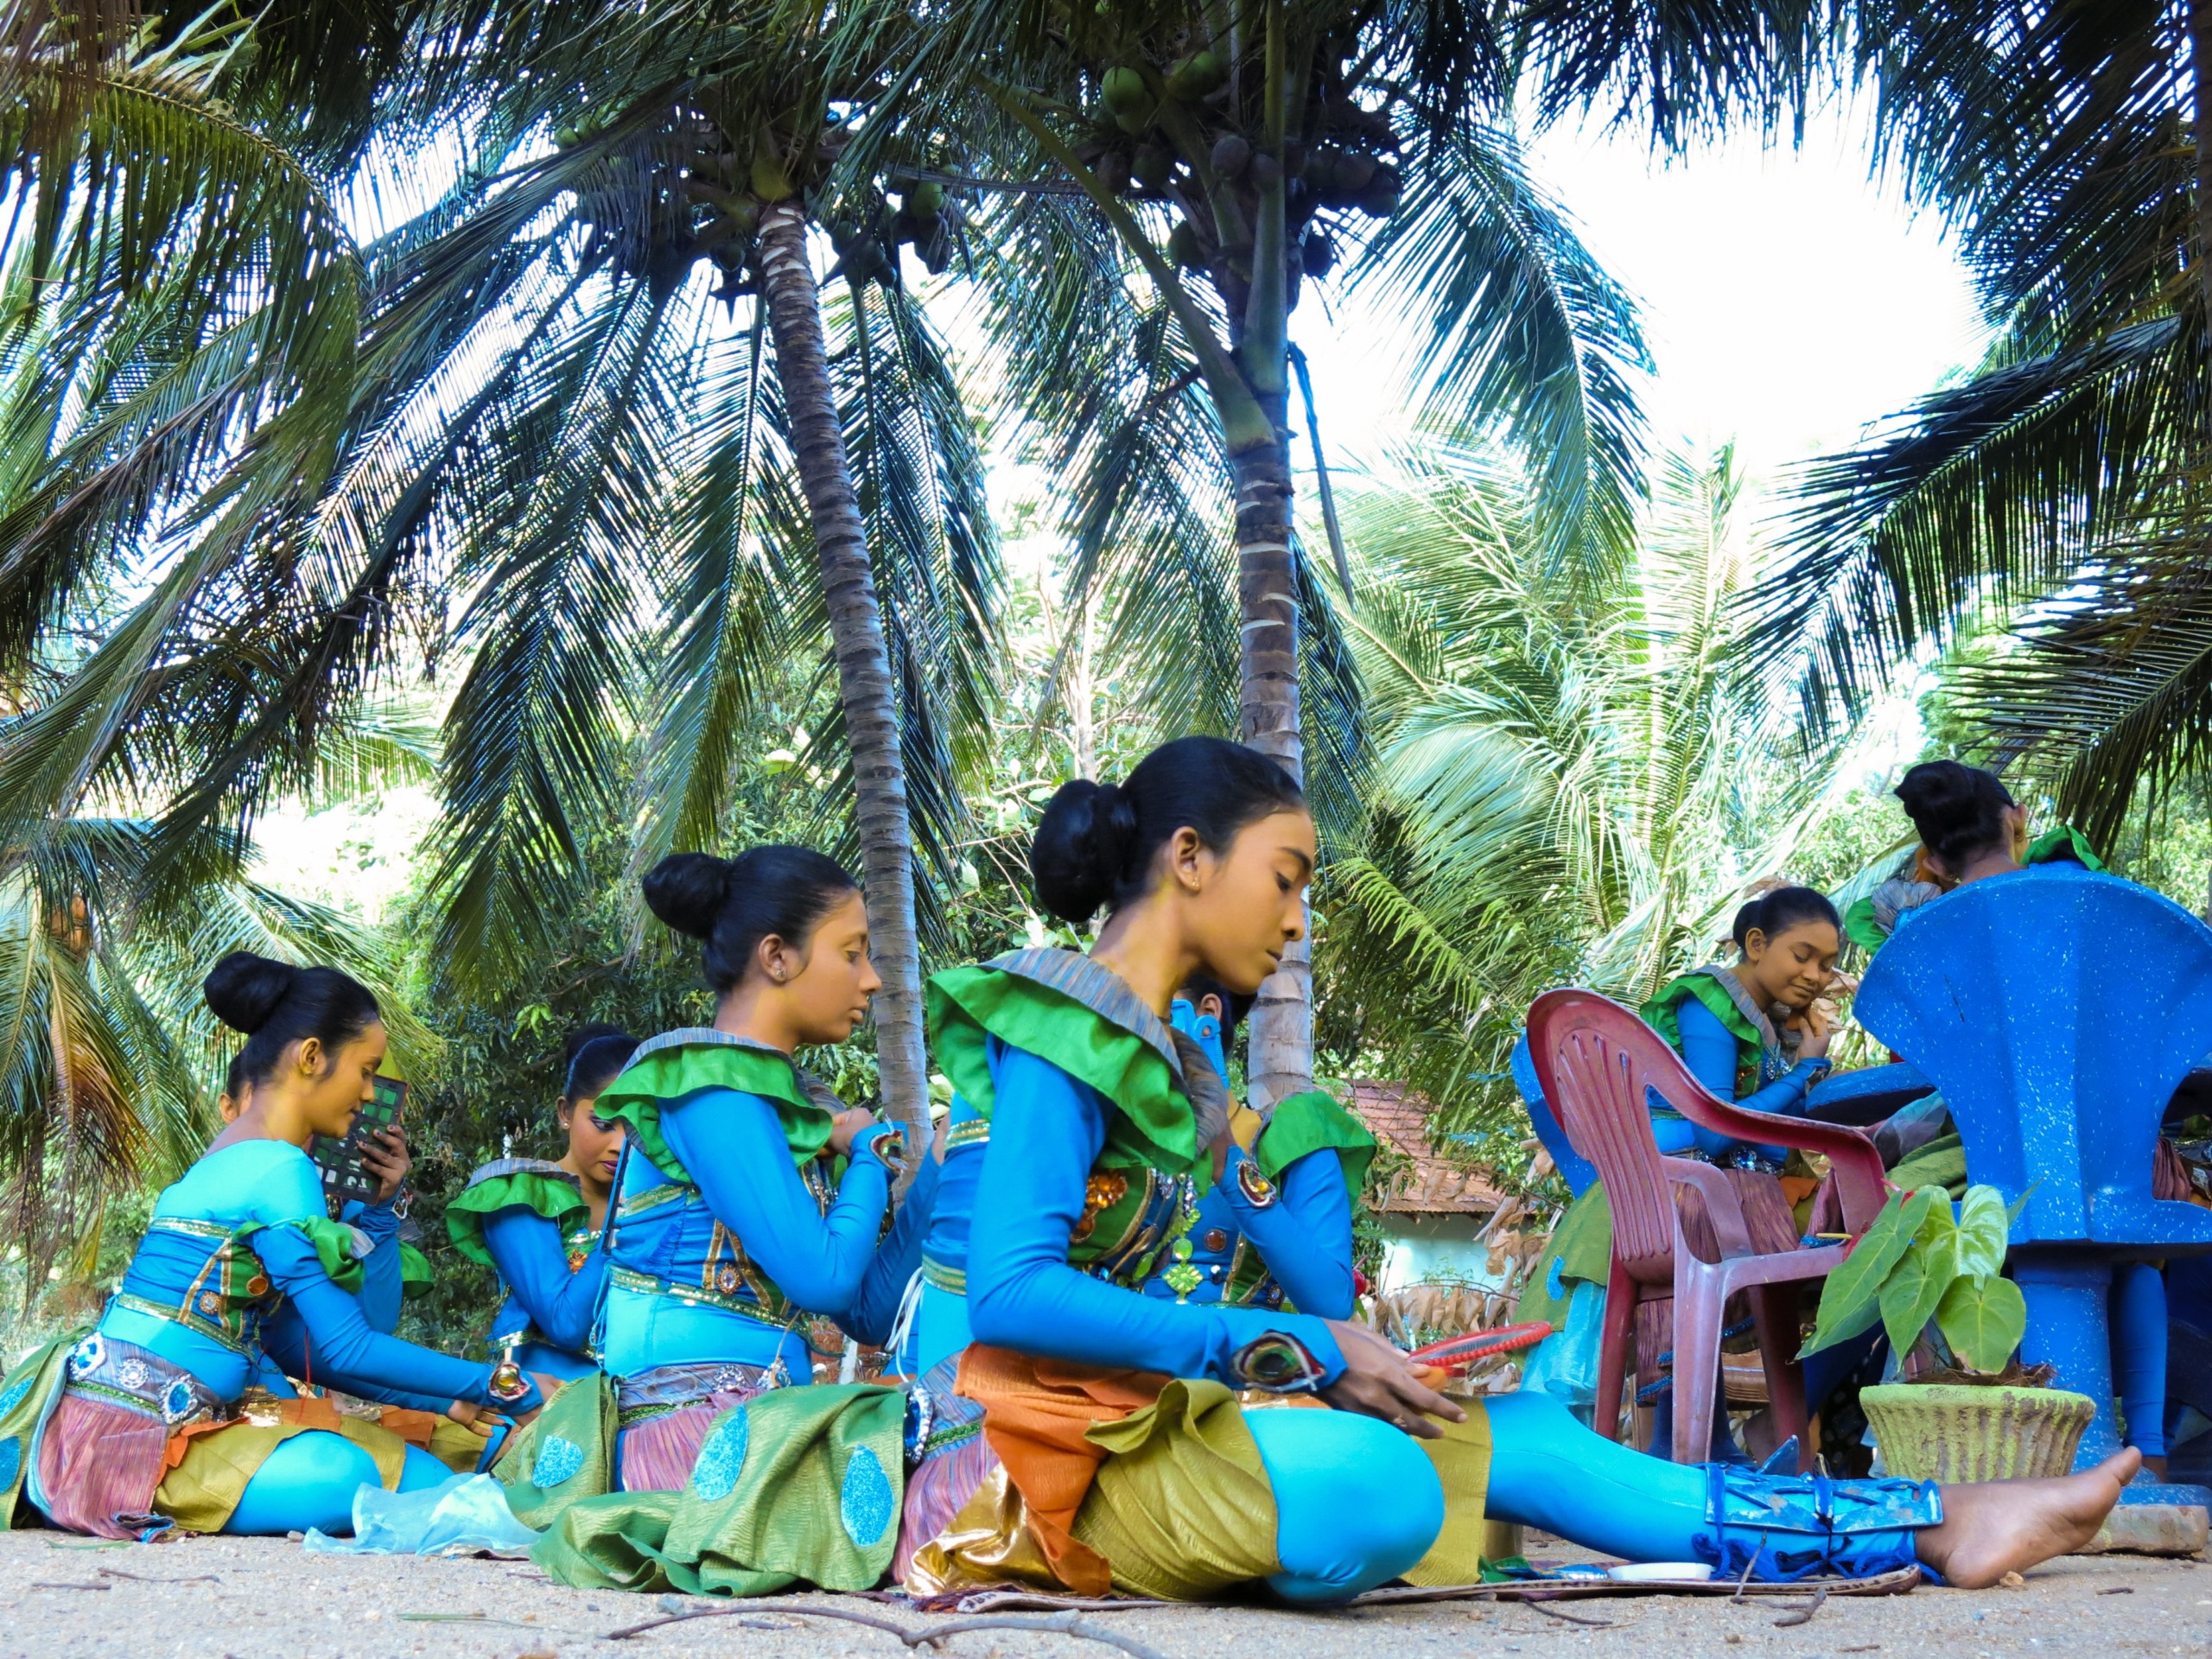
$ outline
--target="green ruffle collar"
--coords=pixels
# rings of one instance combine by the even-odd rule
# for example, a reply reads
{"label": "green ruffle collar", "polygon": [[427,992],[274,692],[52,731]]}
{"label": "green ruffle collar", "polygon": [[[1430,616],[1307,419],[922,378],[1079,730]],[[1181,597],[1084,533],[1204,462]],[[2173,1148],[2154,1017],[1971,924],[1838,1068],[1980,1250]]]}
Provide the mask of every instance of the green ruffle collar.
{"label": "green ruffle collar", "polygon": [[986,1060],[987,1041],[992,1037],[1049,1060],[1108,1098],[1149,1151],[1147,1160],[1171,1175],[1194,1173],[1205,1162],[1203,1153],[1227,1121],[1226,1091],[1195,1044],[1188,1046],[1113,972],[1076,951],[1037,948],[1008,953],[988,963],[941,972],[927,985],[927,1016],[934,1057],[957,1091],[988,1121],[996,1101]]}
{"label": "green ruffle collar", "polygon": [[450,1240],[464,1256],[484,1266],[494,1265],[484,1236],[487,1218],[505,1209],[524,1208],[556,1224],[563,1235],[588,1219],[589,1211],[575,1177],[556,1163],[536,1159],[508,1158],[488,1163],[474,1171],[465,1189],[448,1204],[444,1218]]}
{"label": "green ruffle collar", "polygon": [[1683,1001],[1694,999],[1702,1003],[1738,1040],[1758,1054],[1768,1048],[1770,1034],[1762,1032],[1718,976],[1716,969],[1706,968],[1691,970],[1671,982],[1638,1010],[1640,1016],[1679,1052],[1681,1046],[1678,1012]]}
{"label": "green ruffle collar", "polygon": [[2060,823],[2037,837],[2029,846],[2023,863],[2031,866],[2059,861],[2072,861],[2094,872],[2106,872],[2107,868],[2084,836],[2070,825]]}
{"label": "green ruffle collar", "polygon": [[1339,1102],[1325,1092],[1316,1089],[1288,1096],[1275,1104],[1255,1147],[1255,1156],[1264,1174],[1278,1181],[1286,1169],[1300,1158],[1324,1148],[1333,1148],[1338,1154],[1350,1194],[1356,1199],[1362,1190],[1377,1146],[1376,1136]]}
{"label": "green ruffle collar", "polygon": [[821,1154],[830,1136],[836,1097],[799,1070],[787,1054],[772,1047],[709,1028],[681,1028],[652,1039],[639,1046],[626,1066],[599,1096],[593,1109],[603,1119],[620,1119],[639,1147],[658,1166],[680,1182],[692,1185],[690,1175],[668,1146],[661,1128],[661,1109],[704,1090],[727,1089],[765,1097],[775,1109],[795,1163],[802,1165]]}

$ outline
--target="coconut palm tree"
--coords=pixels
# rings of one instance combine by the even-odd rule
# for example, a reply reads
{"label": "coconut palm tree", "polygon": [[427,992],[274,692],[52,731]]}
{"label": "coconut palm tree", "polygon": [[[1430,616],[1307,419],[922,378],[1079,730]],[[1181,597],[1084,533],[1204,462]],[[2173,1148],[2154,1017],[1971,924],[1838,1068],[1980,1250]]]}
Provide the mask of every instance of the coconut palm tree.
{"label": "coconut palm tree", "polygon": [[1535,996],[1564,982],[1592,986],[1633,1003],[1647,998],[1668,976],[1707,957],[1747,882],[1783,871],[1829,779],[1795,755],[1786,702],[1741,677],[1730,659],[1744,625],[1733,604],[1764,555],[1748,528],[1742,474],[1727,448],[1708,458],[1669,457],[1630,563],[1598,590],[1530,555],[1541,540],[1526,475],[1493,448],[1434,441],[1399,456],[1389,473],[1350,487],[1344,511],[1357,584],[1354,645],[1371,693],[1378,760],[1361,834],[1331,861],[1318,900],[1328,920],[1320,956],[1344,1052],[1385,1050],[1391,1075],[1407,1077],[1455,1122],[1510,1111],[1504,1058]]}
{"label": "coconut palm tree", "polygon": [[[1627,304],[1583,252],[1564,218],[1522,173],[1512,134],[1507,59],[1483,16],[1461,10],[1267,1],[1246,7],[1166,0],[1096,6],[1046,0],[978,0],[941,16],[900,133],[910,154],[967,178],[1027,182],[992,222],[1001,264],[1027,266],[1026,278],[998,277],[1000,340],[1026,407],[1084,468],[1077,530],[1086,567],[1111,537],[1188,566],[1205,503],[1183,488],[1196,449],[1228,482],[1234,511],[1240,736],[1303,775],[1300,625],[1321,600],[1292,532],[1289,319],[1305,286],[1342,267],[1393,302],[1423,342],[1419,365],[1438,402],[1506,423],[1541,469],[1541,558],[1599,569],[1622,556],[1640,487],[1641,430],[1625,373],[1644,359]],[[1299,950],[1262,991],[1252,1023],[1252,1087],[1262,1103],[1303,1086],[1312,1066],[1307,963]],[[1080,192],[1084,213],[1035,181],[1055,178]],[[1183,583],[1154,582],[1180,604]]]}
{"label": "coconut palm tree", "polygon": [[[544,954],[546,896],[578,882],[585,821],[634,817],[639,861],[715,838],[739,714],[792,652],[827,649],[839,716],[814,741],[848,765],[885,989],[877,1010],[887,1098],[908,1116],[925,1111],[911,814],[938,867],[963,828],[959,778],[983,730],[997,571],[974,443],[950,361],[900,282],[897,237],[941,268],[950,232],[937,207],[909,192],[900,217],[865,180],[852,191],[842,294],[823,304],[807,232],[836,205],[830,167],[905,10],[795,20],[769,8],[550,20],[541,9],[422,5],[382,13],[404,37],[350,147],[237,118],[248,26],[197,43],[189,86],[215,129],[279,181],[252,200],[213,171],[171,181],[171,244],[245,239],[268,279],[242,288],[232,265],[137,252],[106,207],[167,166],[175,130],[79,127],[75,148],[118,175],[105,194],[54,190],[10,251],[22,308],[3,393],[12,419],[0,510],[13,528],[15,715],[0,732],[0,774],[19,830],[118,788],[155,801],[168,837],[252,812],[303,778],[331,731],[396,675],[464,662],[446,722],[442,957],[457,980],[494,984]],[[112,51],[110,78],[182,73],[133,46]],[[45,380],[66,353],[86,390],[57,401]],[[646,731],[651,761],[634,803],[627,756]],[[75,289],[54,284],[52,244],[83,272]],[[327,177],[350,181],[349,214],[328,212]]]}
{"label": "coconut palm tree", "polygon": [[1847,715],[1903,662],[1991,624],[2013,630],[2013,647],[1955,680],[1998,758],[2018,757],[2056,787],[2062,811],[2101,838],[2117,829],[2138,786],[2159,784],[2212,756],[2212,621],[2203,526],[2212,387],[2205,344],[2212,311],[2212,156],[2199,124],[2212,92],[2212,10],[2178,3],[2103,5],[2066,1],[2047,7],[1861,5],[1857,69],[1880,93],[1882,159],[1948,224],[1974,275],[1994,339],[1975,369],[1805,473],[1789,540],[1794,560],[1758,597],[1762,671],[1802,665],[1808,708],[1817,721]]}

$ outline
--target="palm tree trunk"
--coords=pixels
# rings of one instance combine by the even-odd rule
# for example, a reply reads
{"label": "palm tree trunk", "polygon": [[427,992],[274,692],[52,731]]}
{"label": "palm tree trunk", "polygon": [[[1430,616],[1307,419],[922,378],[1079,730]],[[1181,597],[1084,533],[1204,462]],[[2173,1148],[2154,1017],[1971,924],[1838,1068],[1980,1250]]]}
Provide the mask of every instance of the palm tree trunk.
{"label": "palm tree trunk", "polygon": [[883,1102],[910,1132],[910,1147],[925,1146],[929,1131],[926,1065],[910,830],[896,698],[861,520],[828,372],[817,289],[808,257],[805,219],[795,202],[772,204],[760,220],[759,266],[794,452],[810,511],[838,669],[840,696],[853,762],[872,953],[883,984],[873,1004]]}
{"label": "palm tree trunk", "polygon": [[2199,285],[2202,290],[2207,319],[2212,321],[2212,118],[2207,115],[2212,109],[2212,0],[2193,0],[2190,18],[2191,62],[2191,122],[2195,145],[2196,182],[2195,252]]}
{"label": "palm tree trunk", "polygon": [[[1303,784],[1303,753],[1299,702],[1298,618],[1290,544],[1292,485],[1284,402],[1262,397],[1275,428],[1275,442],[1234,455],[1242,637],[1240,671],[1240,738],[1268,755]],[[1312,1036],[1310,950],[1303,941],[1287,953],[1278,970],[1262,984],[1252,1013],[1247,1061],[1252,1104],[1261,1110],[1311,1084]]]}

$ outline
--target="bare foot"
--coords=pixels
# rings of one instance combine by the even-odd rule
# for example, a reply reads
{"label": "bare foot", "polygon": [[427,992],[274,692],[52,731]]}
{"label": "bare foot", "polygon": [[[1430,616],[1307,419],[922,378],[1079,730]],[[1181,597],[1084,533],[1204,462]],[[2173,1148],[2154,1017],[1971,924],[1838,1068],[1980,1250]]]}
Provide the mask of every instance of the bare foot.
{"label": "bare foot", "polygon": [[1956,1484],[1942,1488],[1945,1522],[1918,1532],[1917,1555],[1955,1587],[1979,1588],[1994,1585],[2006,1572],[2020,1572],[2089,1542],[2141,1464],[2141,1454],[2126,1447],[2093,1469],[2057,1478]]}

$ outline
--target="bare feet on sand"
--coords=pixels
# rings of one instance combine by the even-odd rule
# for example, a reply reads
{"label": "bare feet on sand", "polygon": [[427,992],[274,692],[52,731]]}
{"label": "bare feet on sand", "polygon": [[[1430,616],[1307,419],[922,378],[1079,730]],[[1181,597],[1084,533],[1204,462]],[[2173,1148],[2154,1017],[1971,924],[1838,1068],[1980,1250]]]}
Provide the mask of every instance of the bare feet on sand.
{"label": "bare feet on sand", "polygon": [[2129,1447],[2094,1468],[2063,1478],[1947,1485],[1942,1490],[1946,1519],[1941,1525],[1920,1530],[1916,1541],[1918,1557],[1955,1586],[1977,1589],[1996,1584],[2006,1572],[2020,1572],[2088,1543],[2117,1502],[2122,1488],[2141,1467],[2141,1453]]}

